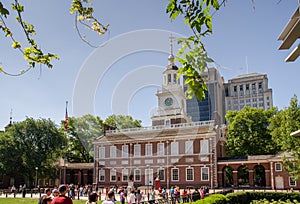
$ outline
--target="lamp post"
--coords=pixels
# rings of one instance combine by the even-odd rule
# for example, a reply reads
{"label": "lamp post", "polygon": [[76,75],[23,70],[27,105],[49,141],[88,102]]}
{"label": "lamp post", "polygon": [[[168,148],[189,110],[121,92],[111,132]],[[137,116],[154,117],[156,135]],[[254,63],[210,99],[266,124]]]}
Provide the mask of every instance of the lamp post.
{"label": "lamp post", "polygon": [[35,167],[36,173],[36,180],[35,185],[37,188],[38,184],[37,186],[38,179],[37,175],[38,177],[38,167]]}

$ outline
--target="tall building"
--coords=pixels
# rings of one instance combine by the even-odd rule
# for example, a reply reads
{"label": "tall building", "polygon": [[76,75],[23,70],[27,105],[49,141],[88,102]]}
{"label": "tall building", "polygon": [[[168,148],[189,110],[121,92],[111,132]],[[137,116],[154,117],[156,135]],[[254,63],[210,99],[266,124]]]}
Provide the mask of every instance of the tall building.
{"label": "tall building", "polygon": [[272,108],[273,106],[272,89],[268,85],[268,79],[266,74],[253,73],[249,74],[240,75],[236,77],[229,80],[224,84],[225,88],[225,104],[226,112],[229,110],[241,110],[245,106],[249,106],[255,108],[262,108],[266,110]]}
{"label": "tall building", "polygon": [[[223,85],[224,81],[219,72],[216,68],[209,68],[201,75],[206,83],[208,89],[205,92],[205,97],[201,102],[195,97],[186,100],[187,106],[187,114],[192,117],[192,121],[201,121],[214,120],[218,116],[223,124],[225,120],[225,106],[224,102],[225,100],[224,87]],[[187,88],[185,86],[185,91]]]}

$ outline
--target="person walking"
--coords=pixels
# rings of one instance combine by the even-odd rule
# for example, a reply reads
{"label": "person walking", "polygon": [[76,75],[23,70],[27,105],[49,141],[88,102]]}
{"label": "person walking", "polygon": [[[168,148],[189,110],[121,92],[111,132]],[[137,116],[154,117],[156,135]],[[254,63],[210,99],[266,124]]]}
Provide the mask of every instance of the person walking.
{"label": "person walking", "polygon": [[52,200],[51,204],[73,204],[73,202],[71,198],[66,196],[67,190],[67,189],[65,185],[60,185],[58,189],[58,190],[60,194],[60,195]]}

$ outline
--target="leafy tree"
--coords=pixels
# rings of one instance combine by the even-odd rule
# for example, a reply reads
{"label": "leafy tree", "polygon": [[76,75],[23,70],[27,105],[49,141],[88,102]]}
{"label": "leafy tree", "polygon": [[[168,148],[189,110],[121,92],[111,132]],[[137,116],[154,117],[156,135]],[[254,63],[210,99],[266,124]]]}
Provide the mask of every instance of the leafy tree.
{"label": "leafy tree", "polygon": [[268,128],[270,118],[274,116],[276,112],[275,108],[268,110],[259,109],[253,108],[246,106],[240,111],[227,111],[226,118],[228,122],[228,132],[226,138],[226,144],[227,154],[230,156],[244,156],[249,155],[272,154],[278,152],[278,148],[272,140],[270,132]]}
{"label": "leafy tree", "polygon": [[289,152],[291,156],[294,156],[294,161],[290,161],[286,158],[284,158],[285,166],[289,173],[299,179],[300,167],[300,142],[299,138],[291,136],[291,133],[300,129],[300,108],[297,97],[295,94],[290,101],[290,106],[278,112],[271,120],[270,127],[272,138],[281,149],[283,151]]}
{"label": "leafy tree", "polygon": [[[66,132],[68,136],[68,143],[67,152],[65,155],[69,162],[93,162],[93,158],[94,154],[93,144],[94,140],[98,137],[103,133],[102,120],[98,117],[89,114],[81,117],[80,118],[70,117],[69,120],[68,128]],[[61,125],[64,127],[64,120]]]}
{"label": "leafy tree", "polygon": [[134,119],[130,116],[121,115],[117,115],[113,114],[105,119],[104,124],[108,125],[112,127],[114,127],[120,130],[121,129],[133,128],[138,127],[142,127],[141,122],[143,121],[139,120],[136,120]]}
{"label": "leafy tree", "polygon": [[45,178],[54,178],[58,176],[55,163],[56,163],[61,154],[61,145],[67,141],[63,134],[59,131],[54,122],[49,119],[40,119],[36,120],[32,118],[28,118],[21,122],[15,123],[5,132],[1,134],[0,141],[0,164],[2,171],[6,174],[16,178],[23,176],[24,181],[32,182],[35,174],[35,168],[39,167],[39,174]]}

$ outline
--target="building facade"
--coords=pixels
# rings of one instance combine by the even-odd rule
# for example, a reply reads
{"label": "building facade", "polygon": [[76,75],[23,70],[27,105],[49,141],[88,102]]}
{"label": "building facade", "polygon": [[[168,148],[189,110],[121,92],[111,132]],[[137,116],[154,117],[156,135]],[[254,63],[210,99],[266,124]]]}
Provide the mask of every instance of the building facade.
{"label": "building facade", "polygon": [[186,98],[182,87],[180,81],[177,77],[178,68],[174,63],[174,59],[171,46],[171,53],[168,59],[168,64],[163,73],[163,80],[162,89],[158,91],[156,95],[158,99],[158,110],[152,117],[152,127],[135,128],[124,130],[114,130],[108,131],[94,143],[95,155],[95,174],[96,182],[99,187],[115,186],[153,186],[155,181],[159,180],[161,187],[169,188],[176,185],[182,187],[204,185],[213,188],[218,187],[217,176],[217,158],[224,155],[225,130],[225,126],[220,123],[220,118],[216,116],[216,120],[212,120],[193,122],[186,112]]}
{"label": "building facade", "polygon": [[[192,119],[192,121],[201,121],[214,120],[216,113],[220,118],[222,124],[225,120],[225,92],[223,84],[224,84],[224,80],[219,73],[218,69],[214,68],[208,68],[205,72],[201,74],[201,75],[206,83],[207,87],[207,91],[205,91],[205,97],[201,102],[195,97],[186,100],[187,106],[187,113]],[[188,87],[184,87],[185,91]]]}
{"label": "building facade", "polygon": [[225,106],[226,112],[229,110],[233,110],[237,111],[242,109],[243,107],[248,106],[255,108],[262,108],[265,110],[272,108],[273,104],[272,89],[268,87],[268,79],[266,74],[253,73],[253,74],[240,75],[227,81],[229,83],[224,84],[225,88]]}

